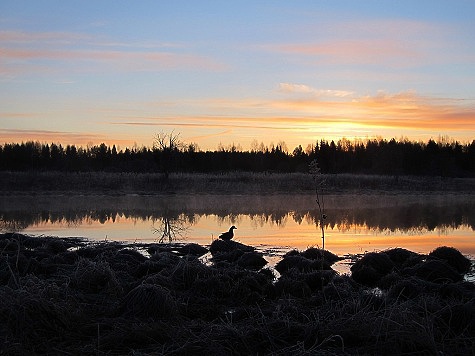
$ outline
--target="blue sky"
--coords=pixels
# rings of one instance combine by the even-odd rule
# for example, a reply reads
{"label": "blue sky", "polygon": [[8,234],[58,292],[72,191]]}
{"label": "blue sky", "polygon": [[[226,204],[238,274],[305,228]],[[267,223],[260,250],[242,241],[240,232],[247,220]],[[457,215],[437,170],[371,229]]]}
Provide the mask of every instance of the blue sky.
{"label": "blue sky", "polygon": [[181,1],[7,1],[0,2],[0,142],[36,141],[83,145],[103,142],[122,146],[141,145],[152,146],[155,133],[175,130],[186,143],[196,142],[202,149],[215,149],[220,145],[238,144],[245,150],[259,142],[269,145],[284,141],[291,151],[298,143],[303,146],[323,139],[391,137],[426,141],[430,138],[449,137],[464,142],[475,139],[475,4],[471,1]]}

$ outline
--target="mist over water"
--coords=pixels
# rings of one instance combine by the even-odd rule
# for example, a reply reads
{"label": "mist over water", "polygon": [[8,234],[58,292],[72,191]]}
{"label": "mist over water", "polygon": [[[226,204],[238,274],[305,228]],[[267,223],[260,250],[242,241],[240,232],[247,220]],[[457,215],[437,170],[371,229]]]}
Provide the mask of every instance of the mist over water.
{"label": "mist over water", "polygon": [[[310,246],[321,246],[321,234],[318,224],[317,212],[314,195],[153,195],[149,196],[139,195],[102,196],[94,195],[24,195],[0,199],[0,231],[16,231],[34,235],[79,236],[95,240],[107,240],[153,242],[158,241],[162,236],[166,222],[179,233],[172,236],[173,240],[208,244],[231,225],[236,225],[235,239],[246,244],[271,248],[306,248]],[[424,253],[442,245],[454,246],[467,254],[475,255],[475,203],[471,196],[452,194],[442,195],[342,195],[326,196],[324,201],[327,218],[325,228],[325,247],[338,254],[357,253],[395,247],[402,247]],[[163,240],[168,243],[168,236]]]}

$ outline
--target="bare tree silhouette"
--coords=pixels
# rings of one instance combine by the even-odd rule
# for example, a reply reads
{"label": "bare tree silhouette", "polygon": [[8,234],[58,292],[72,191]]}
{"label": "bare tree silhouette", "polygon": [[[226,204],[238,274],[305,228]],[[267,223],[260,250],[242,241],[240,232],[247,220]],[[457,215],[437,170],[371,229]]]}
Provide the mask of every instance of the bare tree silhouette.
{"label": "bare tree silhouette", "polygon": [[160,168],[163,172],[166,180],[168,180],[169,174],[173,169],[173,166],[178,155],[180,150],[184,148],[184,144],[180,138],[180,134],[175,134],[174,130],[167,133],[162,131],[155,135],[153,146],[153,150],[157,153],[156,157]]}

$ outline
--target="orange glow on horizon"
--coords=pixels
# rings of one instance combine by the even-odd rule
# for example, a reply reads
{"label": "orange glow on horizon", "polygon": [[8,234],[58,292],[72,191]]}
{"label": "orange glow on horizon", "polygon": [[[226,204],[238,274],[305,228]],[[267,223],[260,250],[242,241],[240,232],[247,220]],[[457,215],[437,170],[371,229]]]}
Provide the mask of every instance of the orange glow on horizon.
{"label": "orange glow on horizon", "polygon": [[[162,116],[138,115],[139,111],[125,108],[124,110],[88,109],[82,115],[101,117],[102,132],[67,132],[52,130],[0,129],[0,141],[5,143],[30,141],[51,142],[83,146],[103,143],[125,147],[140,146],[152,147],[154,135],[159,132],[175,130],[186,143],[197,143],[202,150],[214,150],[221,144],[238,144],[246,150],[254,140],[267,143],[286,142],[290,149],[299,145],[305,146],[320,140],[359,139],[381,137],[387,139],[403,137],[417,141],[446,136],[463,143],[471,142],[475,137],[475,108],[470,106],[471,101],[465,101],[422,97],[413,92],[390,94],[380,92],[373,96],[357,97],[354,93],[332,90],[320,91],[304,86],[286,84],[280,86],[280,94],[285,96],[271,99],[214,99],[199,101],[182,101],[199,114],[166,114]],[[47,118],[48,113],[22,112],[0,112],[0,118],[8,120],[35,118]],[[152,107],[162,107],[159,103],[153,103]]]}

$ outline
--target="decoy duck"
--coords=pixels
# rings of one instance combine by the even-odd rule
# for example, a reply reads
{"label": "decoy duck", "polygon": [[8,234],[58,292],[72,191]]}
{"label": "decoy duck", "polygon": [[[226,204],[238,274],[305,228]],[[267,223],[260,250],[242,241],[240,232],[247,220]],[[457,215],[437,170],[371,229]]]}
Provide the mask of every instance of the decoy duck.
{"label": "decoy duck", "polygon": [[220,239],[225,240],[227,241],[232,239],[234,235],[233,230],[238,228],[236,228],[234,225],[230,227],[229,231],[222,233],[219,237]]}

